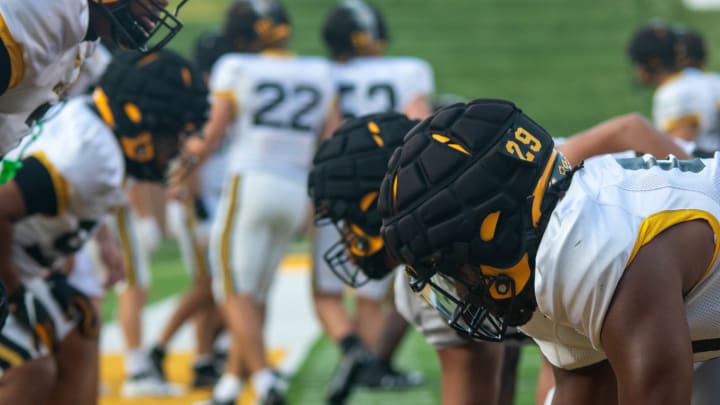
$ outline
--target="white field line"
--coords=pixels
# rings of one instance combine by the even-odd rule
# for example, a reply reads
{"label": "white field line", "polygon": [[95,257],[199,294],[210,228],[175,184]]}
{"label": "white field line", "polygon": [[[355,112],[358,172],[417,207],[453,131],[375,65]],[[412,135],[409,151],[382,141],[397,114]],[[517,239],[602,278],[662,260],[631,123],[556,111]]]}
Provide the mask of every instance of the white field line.
{"label": "white field line", "polygon": [[[291,374],[300,366],[311,346],[320,333],[320,328],[312,306],[310,272],[306,271],[301,272],[297,271],[287,272],[279,271],[270,295],[266,333],[268,350],[279,349],[286,351],[287,355],[279,366],[283,372]],[[171,313],[177,300],[177,295],[149,306],[145,310],[143,320],[143,341],[146,346],[152,344],[160,333]],[[124,351],[123,336],[116,320],[103,326],[101,338],[101,348],[104,353],[116,353]],[[194,348],[194,335],[190,325],[185,324],[171,342],[170,351],[192,352]]]}

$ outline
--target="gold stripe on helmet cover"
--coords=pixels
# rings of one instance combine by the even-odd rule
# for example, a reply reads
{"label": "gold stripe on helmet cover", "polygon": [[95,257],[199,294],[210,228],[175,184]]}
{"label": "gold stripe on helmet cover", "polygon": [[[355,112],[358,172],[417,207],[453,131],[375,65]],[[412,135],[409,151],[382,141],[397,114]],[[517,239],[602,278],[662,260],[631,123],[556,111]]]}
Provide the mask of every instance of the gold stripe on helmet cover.
{"label": "gold stripe on helmet cover", "polygon": [[366,212],[371,206],[373,202],[377,199],[378,193],[378,192],[374,191],[376,192],[371,192],[362,197],[360,201],[360,207],[361,211]]}
{"label": "gold stripe on helmet cover", "polygon": [[496,211],[487,215],[483,220],[481,224],[480,231],[480,235],[481,239],[485,242],[489,242],[494,238],[496,229],[500,214],[500,211]]}
{"label": "gold stripe on helmet cover", "polygon": [[535,229],[538,225],[542,214],[541,209],[542,202],[547,188],[549,179],[557,159],[558,154],[557,150],[553,149],[552,153],[536,186],[533,192],[533,198],[531,211],[532,225]]}
{"label": "gold stripe on helmet cover", "polygon": [[106,124],[111,128],[115,128],[115,122],[114,117],[110,108],[108,98],[106,94],[102,88],[98,87],[93,91],[93,99],[96,107],[101,117]]}
{"label": "gold stripe on helmet cover", "polygon": [[8,84],[8,89],[11,89],[19,84],[23,80],[25,73],[25,63],[23,55],[24,51],[22,45],[17,42],[10,31],[1,13],[0,15],[0,38],[7,51],[11,65],[10,80]]}

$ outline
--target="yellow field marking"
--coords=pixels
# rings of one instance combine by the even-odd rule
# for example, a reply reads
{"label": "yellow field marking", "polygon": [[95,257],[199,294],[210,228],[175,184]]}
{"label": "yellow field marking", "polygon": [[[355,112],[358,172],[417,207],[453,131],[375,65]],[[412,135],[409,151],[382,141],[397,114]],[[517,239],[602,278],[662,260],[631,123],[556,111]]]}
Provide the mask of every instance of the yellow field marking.
{"label": "yellow field marking", "polygon": [[285,256],[280,265],[281,271],[285,273],[290,272],[309,272],[312,264],[312,260],[309,254],[302,253],[300,254],[289,254]]}
{"label": "yellow field marking", "polygon": [[[188,387],[188,391],[184,396],[173,398],[156,398],[144,397],[132,399],[125,399],[120,396],[120,388],[124,378],[124,366],[122,354],[103,354],[101,364],[101,381],[110,391],[100,398],[100,405],[126,405],[130,404],[143,405],[190,405],[197,401],[201,401],[209,398],[211,394],[211,389],[197,390],[189,389],[192,378],[191,368],[193,355],[189,353],[170,353],[167,357],[165,365],[169,381]],[[254,402],[255,397],[250,384],[246,384],[237,405],[250,405]],[[268,358],[272,366],[277,366],[287,355],[287,351],[282,349],[275,349],[268,352]]]}

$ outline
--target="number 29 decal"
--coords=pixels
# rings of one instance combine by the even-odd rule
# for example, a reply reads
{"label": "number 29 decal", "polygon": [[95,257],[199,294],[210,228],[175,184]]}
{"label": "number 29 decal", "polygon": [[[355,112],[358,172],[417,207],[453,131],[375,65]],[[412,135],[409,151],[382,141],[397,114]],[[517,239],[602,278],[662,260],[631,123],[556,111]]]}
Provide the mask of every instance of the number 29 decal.
{"label": "number 29 decal", "polygon": [[518,127],[514,133],[514,139],[510,139],[506,141],[505,148],[506,152],[512,156],[528,162],[533,162],[535,159],[536,153],[540,151],[542,147],[542,143],[528,131],[521,127]]}

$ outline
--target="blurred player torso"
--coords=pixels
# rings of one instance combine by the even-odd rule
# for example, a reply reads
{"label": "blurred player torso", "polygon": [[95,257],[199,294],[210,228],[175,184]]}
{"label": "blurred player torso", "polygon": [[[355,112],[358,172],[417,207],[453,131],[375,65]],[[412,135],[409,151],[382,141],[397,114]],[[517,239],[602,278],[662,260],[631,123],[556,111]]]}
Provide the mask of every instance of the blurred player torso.
{"label": "blurred player torso", "polygon": [[125,203],[123,184],[124,176],[124,158],[114,135],[89,106],[87,98],[76,98],[67,102],[58,113],[43,124],[42,132],[35,142],[28,137],[15,149],[9,153],[9,157],[16,157],[25,144],[30,143],[24,155],[38,157],[51,174],[58,201],[58,216],[38,214],[27,217],[14,226],[13,245],[14,262],[25,278],[41,274],[46,270],[57,266],[63,257],[78,250],[91,235],[104,216],[111,209]]}
{"label": "blurred player torso", "polygon": [[409,103],[416,97],[422,95],[431,95],[434,89],[433,74],[432,69],[428,63],[418,58],[406,57],[358,57],[342,63],[334,63],[333,68],[333,79],[337,87],[337,93],[340,110],[344,117],[354,117],[374,113],[388,111],[403,112]]}
{"label": "blurred player torso", "polygon": [[696,148],[709,151],[720,150],[720,124],[718,114],[718,101],[720,97],[720,85],[711,76],[690,68],[677,73],[660,86],[655,93],[653,100],[653,121],[655,126],[661,130],[669,132],[678,124],[686,121],[690,121],[696,124],[698,129],[695,144],[688,149]]}
{"label": "blurred player torso", "polygon": [[233,140],[228,159],[228,169],[232,175],[251,170],[264,170],[295,178],[305,178],[314,150],[318,133],[326,120],[330,109],[333,93],[332,83],[328,79],[330,75],[330,65],[326,60],[316,57],[305,57],[245,54],[230,54],[219,60],[213,72],[210,85],[215,89],[231,89],[233,98],[237,101],[237,115],[232,136]]}
{"label": "blurred player torso", "polygon": [[[617,161],[608,156],[590,162],[574,176],[571,186],[554,210],[539,247],[536,260],[535,290],[539,311],[523,330],[537,340],[544,353],[553,364],[570,369],[585,366],[605,359],[600,338],[605,316],[622,275],[639,248],[672,225],[698,219],[707,221],[717,236],[720,232],[720,154],[714,158],[680,162],[680,167],[671,167],[665,163],[655,165],[645,157]],[[693,342],[720,338],[720,272],[717,254],[720,244],[716,241],[715,257],[706,275],[684,299]],[[696,349],[695,360],[699,361],[718,354]]]}
{"label": "blurred player torso", "polygon": [[17,140],[29,130],[24,124],[29,115],[37,108],[47,102],[56,102],[77,77],[81,63],[94,49],[94,43],[80,43],[87,33],[89,20],[88,0],[39,0],[35,1],[15,0],[5,0],[0,3],[0,29],[3,33],[3,41],[8,49],[14,49],[19,59],[14,59],[13,70],[19,73],[17,77],[13,72],[15,84],[0,97],[0,156],[16,145]]}

